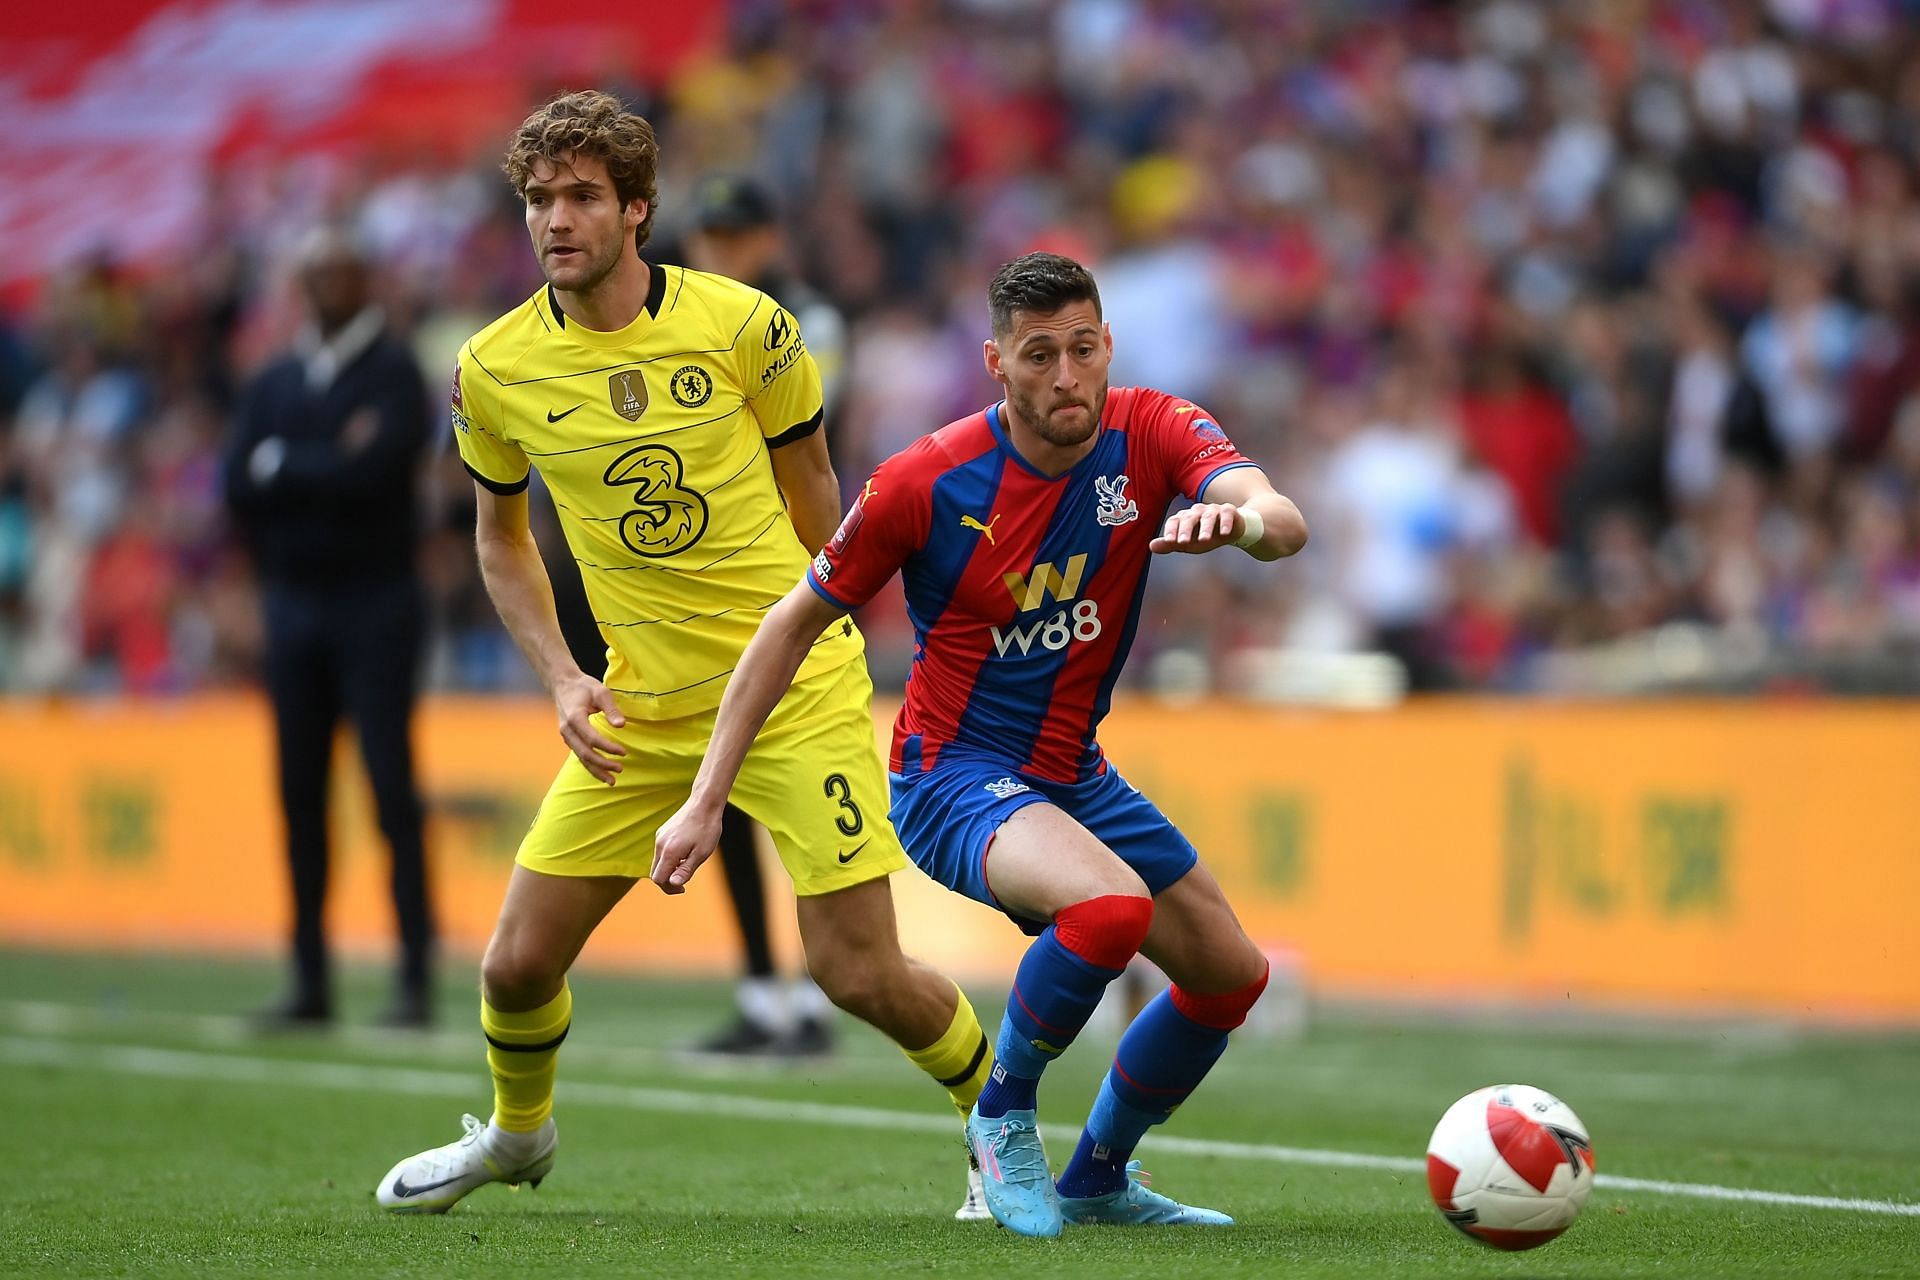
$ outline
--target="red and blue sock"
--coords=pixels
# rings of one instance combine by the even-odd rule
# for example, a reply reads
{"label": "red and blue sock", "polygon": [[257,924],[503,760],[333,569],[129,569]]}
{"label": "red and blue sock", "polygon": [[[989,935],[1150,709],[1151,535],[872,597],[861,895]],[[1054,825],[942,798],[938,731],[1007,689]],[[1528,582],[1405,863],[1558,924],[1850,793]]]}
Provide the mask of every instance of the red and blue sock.
{"label": "red and blue sock", "polygon": [[1058,911],[1052,924],[1032,942],[1019,965],[998,1036],[995,1065],[976,1106],[981,1117],[997,1118],[1013,1110],[1034,1109],[1038,1082],[1047,1064],[1063,1052],[1084,1027],[1108,985],[1138,951],[1152,922],[1152,898],[1111,894],[1077,903]]}
{"label": "red and blue sock", "polygon": [[1193,995],[1174,985],[1150,1002],[1122,1037],[1113,1064],[1101,1086],[1076,1151],[1057,1182],[1060,1195],[1083,1199],[1117,1191],[1125,1187],[1127,1162],[1147,1129],[1164,1121],[1192,1093],[1224,1051],[1231,1030],[1241,1025],[1268,982],[1264,970],[1260,978],[1242,989],[1221,995]]}

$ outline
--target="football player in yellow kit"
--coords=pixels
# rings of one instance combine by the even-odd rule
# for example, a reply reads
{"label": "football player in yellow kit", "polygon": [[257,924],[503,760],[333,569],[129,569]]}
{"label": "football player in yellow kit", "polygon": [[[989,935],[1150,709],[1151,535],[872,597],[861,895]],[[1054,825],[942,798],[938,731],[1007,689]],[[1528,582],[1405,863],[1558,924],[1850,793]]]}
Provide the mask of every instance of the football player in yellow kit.
{"label": "football player in yellow kit", "polygon": [[[590,91],[557,96],[523,122],[505,157],[547,285],[471,339],[460,354],[451,395],[457,447],[478,488],[478,561],[498,612],[555,701],[561,736],[571,750],[521,847],[482,966],[481,1023],[496,1095],[490,1122],[466,1116],[464,1137],[399,1162],[377,1186],[379,1204],[397,1212],[442,1212],[486,1182],[538,1183],[553,1166],[555,1057],[572,1021],[566,973],[596,926],[651,866],[656,828],[687,799],[729,675],[766,610],[784,596],[840,522],[840,497],[822,433],[821,380],[792,316],[760,291],[723,277],[649,263],[640,256],[654,221],[658,151],[650,125],[606,94]],[[796,889],[799,928],[811,974],[834,1002],[890,1035],[966,1116],[993,1062],[972,1006],[951,980],[901,953],[887,876],[907,863],[888,815],[888,781],[875,744],[861,635],[844,619],[825,630],[749,755],[731,799],[768,828]],[[582,671],[568,653],[528,522],[525,489],[536,466],[549,489],[609,652],[604,677]]]}

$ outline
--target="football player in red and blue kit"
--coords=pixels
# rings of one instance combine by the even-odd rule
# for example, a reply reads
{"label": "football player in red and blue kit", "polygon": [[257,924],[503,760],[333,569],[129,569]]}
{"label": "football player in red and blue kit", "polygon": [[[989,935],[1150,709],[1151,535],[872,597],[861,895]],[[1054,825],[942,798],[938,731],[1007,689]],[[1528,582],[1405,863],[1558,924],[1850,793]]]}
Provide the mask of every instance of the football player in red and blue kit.
{"label": "football player in red and blue kit", "polygon": [[[880,466],[803,582],[769,612],[731,679],[691,800],[659,831],[652,879],[677,892],[715,847],[725,797],[752,738],[825,628],[870,599],[896,571],[902,575],[917,647],[891,749],[894,825],[918,866],[956,891],[1002,910],[1036,937],[1020,963],[998,1038],[996,1066],[967,1126],[995,1219],[1024,1235],[1057,1236],[1063,1223],[1230,1224],[1226,1214],[1180,1204],[1146,1188],[1129,1156],[1148,1128],[1166,1118],[1198,1085],[1266,985],[1267,965],[1187,839],[1110,764],[1095,737],[1135,631],[1151,555],[1239,548],[1263,561],[1294,554],[1307,540],[1303,518],[1202,408],[1155,390],[1106,386],[1112,345],[1092,276],[1072,259],[1035,252],[1002,267],[988,289],[993,335],[983,346],[988,372],[1007,389],[1005,401],[928,435]],[[1128,1028],[1097,1096],[1078,1147],[1056,1184],[1037,1134],[1036,1085],[1137,951],[1164,968],[1173,982]]]}

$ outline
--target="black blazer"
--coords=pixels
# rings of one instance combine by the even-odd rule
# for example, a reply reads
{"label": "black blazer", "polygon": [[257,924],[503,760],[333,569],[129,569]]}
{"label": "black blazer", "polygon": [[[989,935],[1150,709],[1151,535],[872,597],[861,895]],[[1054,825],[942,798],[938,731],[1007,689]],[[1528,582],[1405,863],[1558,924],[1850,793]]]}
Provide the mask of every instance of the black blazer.
{"label": "black blazer", "polygon": [[[263,579],[282,585],[335,586],[413,576],[419,525],[415,474],[429,439],[427,400],[420,372],[407,346],[385,331],[318,392],[309,387],[303,357],[290,353],[271,362],[246,389],[222,464],[227,503],[256,554]],[[258,444],[277,436],[286,446],[280,466],[263,484],[254,479],[249,463]],[[350,422],[369,413],[375,426],[370,441],[355,450],[342,447]]]}

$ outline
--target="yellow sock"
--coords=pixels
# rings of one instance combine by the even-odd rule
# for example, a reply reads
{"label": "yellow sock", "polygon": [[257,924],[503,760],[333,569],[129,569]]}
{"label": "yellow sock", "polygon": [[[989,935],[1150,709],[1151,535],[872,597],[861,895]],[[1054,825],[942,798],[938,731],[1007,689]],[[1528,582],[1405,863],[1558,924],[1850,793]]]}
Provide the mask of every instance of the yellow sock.
{"label": "yellow sock", "polygon": [[916,1050],[902,1048],[905,1054],[914,1065],[932,1077],[945,1089],[963,1118],[967,1116],[980,1095],[994,1062],[993,1050],[966,995],[956,986],[957,1005],[952,1022],[946,1032],[930,1046]]}
{"label": "yellow sock", "polygon": [[570,1028],[572,1000],[569,987],[563,985],[558,995],[545,1005],[527,1012],[506,1012],[495,1009],[482,998],[481,1025],[489,1045],[487,1057],[495,1088],[494,1123],[503,1130],[526,1133],[539,1128],[551,1116],[558,1049]]}

